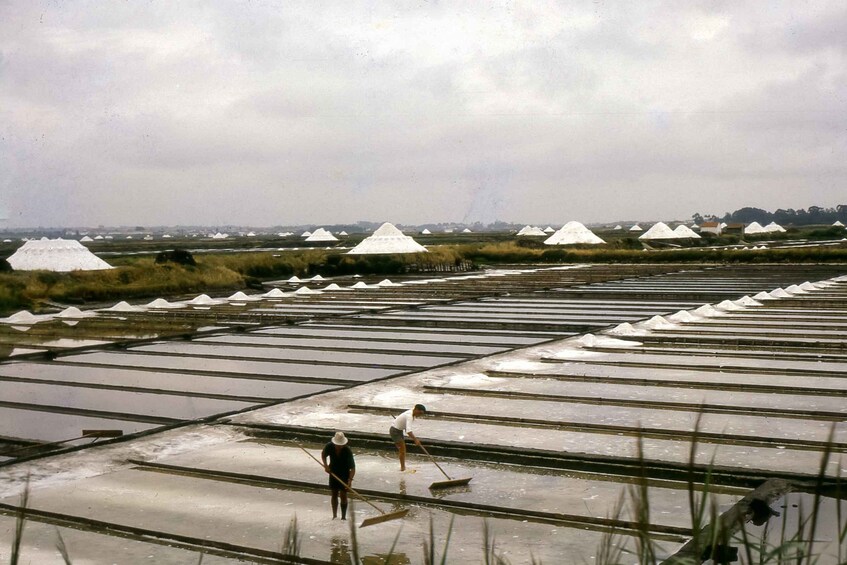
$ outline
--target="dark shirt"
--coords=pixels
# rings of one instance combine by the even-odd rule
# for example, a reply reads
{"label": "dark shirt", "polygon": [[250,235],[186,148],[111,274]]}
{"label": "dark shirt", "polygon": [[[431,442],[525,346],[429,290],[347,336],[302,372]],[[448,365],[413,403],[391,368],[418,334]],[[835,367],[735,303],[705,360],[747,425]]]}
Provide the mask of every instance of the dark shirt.
{"label": "dark shirt", "polygon": [[355,463],[353,453],[349,446],[346,445],[341,448],[340,453],[336,453],[335,444],[328,442],[322,452],[322,458],[329,457],[329,465],[331,472],[346,480],[349,476],[351,469],[355,469]]}

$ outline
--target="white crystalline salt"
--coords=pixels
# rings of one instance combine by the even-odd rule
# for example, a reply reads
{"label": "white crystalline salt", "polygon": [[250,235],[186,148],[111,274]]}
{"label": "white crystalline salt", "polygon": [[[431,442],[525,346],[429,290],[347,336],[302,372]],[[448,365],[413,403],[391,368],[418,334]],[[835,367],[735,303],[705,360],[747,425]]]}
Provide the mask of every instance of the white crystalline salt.
{"label": "white crystalline salt", "polygon": [[282,298],[287,295],[279,288],[275,288],[263,294],[262,297],[267,298]]}
{"label": "white crystalline salt", "polygon": [[691,322],[699,319],[693,315],[689,311],[681,310],[667,317],[671,322],[680,323]]}
{"label": "white crystalline salt", "polygon": [[750,307],[761,306],[762,304],[753,298],[748,295],[746,295],[741,298],[735,301],[735,304],[746,307]]}
{"label": "white crystalline salt", "polygon": [[716,305],[716,308],[721,310],[728,311],[737,311],[742,310],[745,308],[736,304],[729,300],[724,300]]}
{"label": "white crystalline salt", "polygon": [[777,288],[769,293],[772,298],[786,298],[791,297],[791,294],[789,293],[785,290],[781,288]]}
{"label": "white crystalline salt", "polygon": [[807,291],[804,290],[797,285],[795,284],[787,287],[785,289],[786,292],[793,295],[803,294],[807,294]]}

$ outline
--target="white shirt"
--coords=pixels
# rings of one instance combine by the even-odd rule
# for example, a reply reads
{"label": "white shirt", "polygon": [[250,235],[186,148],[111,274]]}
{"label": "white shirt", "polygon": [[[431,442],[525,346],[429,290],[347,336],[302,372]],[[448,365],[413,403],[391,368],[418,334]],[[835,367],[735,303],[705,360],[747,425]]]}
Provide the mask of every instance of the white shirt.
{"label": "white shirt", "polygon": [[392,425],[393,428],[403,431],[408,432],[412,431],[412,423],[414,419],[413,412],[413,408],[400,414],[394,421]]}

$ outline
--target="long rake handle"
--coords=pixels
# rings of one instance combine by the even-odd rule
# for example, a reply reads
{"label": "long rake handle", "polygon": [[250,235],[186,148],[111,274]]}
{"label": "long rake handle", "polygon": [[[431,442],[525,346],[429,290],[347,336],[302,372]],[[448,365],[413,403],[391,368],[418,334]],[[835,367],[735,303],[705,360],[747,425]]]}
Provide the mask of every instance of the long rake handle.
{"label": "long rake handle", "polygon": [[429,458],[448,480],[453,480],[442,468],[436,461],[433,457],[427,450],[422,443],[418,443],[420,447],[423,451]]}
{"label": "long rake handle", "polygon": [[[330,470],[329,474],[341,483],[345,485],[347,489],[357,497],[365,502],[371,506],[382,514],[386,513],[378,507],[372,503],[365,497],[356,491]],[[302,450],[320,465],[323,467],[323,463],[319,460],[313,455],[301,446],[297,446]]]}

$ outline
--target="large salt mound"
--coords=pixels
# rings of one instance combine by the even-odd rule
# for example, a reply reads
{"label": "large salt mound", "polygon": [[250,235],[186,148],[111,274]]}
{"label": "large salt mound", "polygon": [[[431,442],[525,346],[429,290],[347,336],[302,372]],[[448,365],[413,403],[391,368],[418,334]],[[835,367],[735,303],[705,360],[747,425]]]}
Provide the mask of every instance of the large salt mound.
{"label": "large salt mound", "polygon": [[57,272],[100,270],[110,269],[113,267],[96,256],[78,241],[58,239],[52,240],[44,238],[40,240],[31,240],[26,242],[6,260],[14,270],[22,271],[43,270]]}
{"label": "large salt mound", "polygon": [[648,231],[641,235],[638,239],[641,240],[674,239],[678,239],[680,237],[663,222],[658,222],[651,227]]}
{"label": "large salt mound", "polygon": [[381,226],[370,236],[365,239],[346,254],[358,255],[361,254],[398,254],[427,252],[426,248],[419,244],[410,237],[405,235],[397,228],[393,224],[386,222]]}
{"label": "large salt mound", "polygon": [[682,224],[673,230],[674,234],[679,238],[701,239],[701,236],[688,227]]}
{"label": "large salt mound", "polygon": [[770,233],[775,232],[784,233],[786,230],[781,226],[775,222],[771,222],[771,223],[764,227],[763,230],[764,233]]}
{"label": "large salt mound", "polygon": [[639,232],[643,231],[643,227],[642,229],[637,223],[630,228],[629,227],[629,231],[634,232]]}
{"label": "large salt mound", "polygon": [[595,244],[603,244],[606,242],[597,236],[582,224],[576,221],[570,221],[543,242],[547,245]]}
{"label": "large salt mound", "polygon": [[331,232],[321,227],[317,229],[310,235],[304,240],[307,242],[316,242],[339,241],[336,237],[331,234]]}
{"label": "large salt mound", "polygon": [[746,226],[743,230],[745,234],[757,234],[766,233],[765,228],[755,221],[750,224]]}
{"label": "large salt mound", "polygon": [[534,226],[530,226],[528,225],[523,228],[516,234],[519,236],[545,236],[547,235],[541,228]]}

